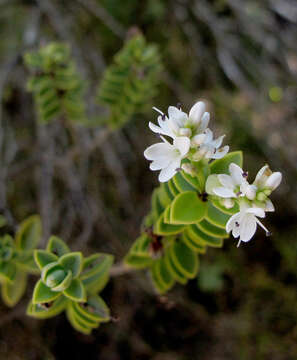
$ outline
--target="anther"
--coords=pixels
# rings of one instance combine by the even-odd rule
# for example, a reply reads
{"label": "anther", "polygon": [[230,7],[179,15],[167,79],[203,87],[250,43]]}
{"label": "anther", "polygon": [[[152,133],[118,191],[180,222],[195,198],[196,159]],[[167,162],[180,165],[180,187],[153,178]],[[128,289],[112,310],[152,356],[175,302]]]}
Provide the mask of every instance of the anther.
{"label": "anther", "polygon": [[177,168],[174,170],[178,172],[182,171],[182,168],[181,167]]}
{"label": "anther", "polygon": [[176,107],[180,110],[181,110],[181,104],[182,103],[178,102]]}
{"label": "anther", "polygon": [[248,172],[246,171],[245,170],[242,174],[243,177],[247,178],[248,176]]}
{"label": "anther", "polygon": [[239,191],[235,194],[238,196],[242,195],[242,193],[243,192]]}
{"label": "anther", "polygon": [[239,227],[240,226],[238,222],[236,221],[235,223],[236,227]]}
{"label": "anther", "polygon": [[165,114],[162,114],[161,118],[163,119],[161,120],[165,120],[166,116]]}

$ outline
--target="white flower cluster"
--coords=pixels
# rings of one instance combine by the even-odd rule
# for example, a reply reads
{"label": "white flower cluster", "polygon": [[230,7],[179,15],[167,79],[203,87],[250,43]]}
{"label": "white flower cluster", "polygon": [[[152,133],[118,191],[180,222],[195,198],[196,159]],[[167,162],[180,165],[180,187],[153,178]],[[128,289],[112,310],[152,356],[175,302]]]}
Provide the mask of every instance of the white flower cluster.
{"label": "white flower cluster", "polygon": [[224,135],[216,139],[213,138],[213,133],[208,127],[210,117],[209,113],[205,111],[205,103],[199,100],[191,109],[188,115],[179,108],[172,106],[168,107],[168,117],[158,109],[154,108],[160,114],[158,117],[158,126],[150,122],[149,125],[150,129],[161,136],[162,142],[153,145],[147,148],[144,153],[145,158],[152,161],[150,165],[150,170],[160,170],[159,179],[160,182],[165,182],[172,178],[180,168],[183,159],[188,158],[193,161],[198,161],[202,159],[218,159],[224,157],[229,150],[229,146],[221,147]]}
{"label": "white flower cluster", "polygon": [[212,195],[216,195],[222,199],[222,204],[227,208],[232,208],[236,201],[239,205],[240,211],[232,216],[228,221],[226,225],[227,232],[231,232],[235,238],[239,237],[238,247],[241,241],[248,242],[253,236],[257,228],[257,224],[263,228],[268,236],[270,234],[266,227],[262,224],[258,218],[265,218],[265,212],[274,211],[274,205],[268,197],[279,185],[282,179],[282,174],[279,172],[272,172],[267,165],[261,168],[252,184],[247,181],[248,173],[244,171],[237,165],[232,162],[229,166],[229,171],[230,175],[223,174],[215,175],[210,175],[207,180],[206,187],[206,191]]}

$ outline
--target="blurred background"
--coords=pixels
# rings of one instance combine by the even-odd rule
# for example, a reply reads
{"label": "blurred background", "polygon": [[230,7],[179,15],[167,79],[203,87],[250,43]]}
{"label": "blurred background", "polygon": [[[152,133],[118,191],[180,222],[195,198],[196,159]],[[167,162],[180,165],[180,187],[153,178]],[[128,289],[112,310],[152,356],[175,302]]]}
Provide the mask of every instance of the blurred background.
{"label": "blurred background", "polygon": [[[165,297],[157,297],[149,282],[146,273],[141,271],[112,278],[102,295],[111,308],[114,322],[103,325],[88,337],[73,330],[64,315],[45,321],[28,318],[24,314],[35,279],[27,291],[25,298],[12,310],[0,303],[0,359],[19,360],[59,359],[142,360],[249,360],[297,360],[297,180],[297,2],[293,0],[76,0],[0,0],[0,208],[12,232],[21,220],[33,213],[41,213],[44,229],[44,244],[49,234],[57,234],[70,244],[73,250],[82,250],[86,255],[96,251],[115,253],[116,262],[120,262],[137,236],[142,219],[149,210],[151,191],[158,185],[156,173],[152,173],[143,157],[144,149],[157,140],[148,129],[148,122],[156,119],[156,113],[149,108],[144,114],[136,115],[120,130],[109,132],[102,126],[69,126],[62,121],[53,122],[45,127],[37,124],[32,95],[25,89],[29,74],[23,62],[24,53],[53,41],[62,41],[70,45],[72,55],[81,76],[88,85],[85,97],[88,115],[99,115],[105,110],[93,103],[96,89],[104,71],[121,48],[131,29],[137,27],[149,43],[157,43],[163,64],[158,90],[153,105],[163,110],[180,102],[185,112],[199,99],[204,99],[211,114],[211,127],[217,135],[226,134],[225,142],[232,150],[244,150],[244,166],[252,180],[260,168],[268,161],[272,170],[283,172],[283,182],[272,198],[277,210],[265,218],[265,224],[274,235],[268,239],[260,229],[252,241],[237,248],[235,239],[226,240],[223,249],[211,249],[202,257],[198,278],[191,281],[185,287],[177,286]],[[74,149],[74,157],[65,157],[68,153]]]}

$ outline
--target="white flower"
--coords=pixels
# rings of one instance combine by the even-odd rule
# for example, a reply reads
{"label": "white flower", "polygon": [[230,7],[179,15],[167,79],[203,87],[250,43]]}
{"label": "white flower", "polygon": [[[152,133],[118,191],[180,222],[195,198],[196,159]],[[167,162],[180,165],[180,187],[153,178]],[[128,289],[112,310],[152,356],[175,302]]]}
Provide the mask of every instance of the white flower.
{"label": "white flower", "polygon": [[258,189],[265,189],[265,188],[271,191],[275,190],[279,185],[282,179],[282,174],[279,172],[272,172],[269,167],[268,165],[264,165],[259,171],[256,176],[254,183],[254,185],[256,185]]}
{"label": "white flower", "polygon": [[237,246],[239,246],[241,241],[248,242],[252,238],[256,231],[257,224],[261,226],[265,231],[268,236],[270,233],[266,228],[260,221],[257,217],[264,218],[265,216],[265,212],[262,208],[250,207],[246,205],[241,205],[240,211],[232,216],[228,221],[226,225],[226,229],[227,233],[232,232],[233,237],[239,237],[239,241]]}
{"label": "white flower", "polygon": [[164,114],[158,109],[154,107],[154,111],[155,110],[161,114],[158,118],[158,126],[150,122],[149,126],[152,131],[159,134],[171,137],[173,139],[180,136],[184,136],[191,137],[197,134],[201,133],[207,128],[209,121],[210,116],[208,112],[205,112],[205,105],[203,101],[199,101],[192,107],[188,115],[180,109],[173,106],[169,106],[168,111],[168,117]]}
{"label": "white flower", "polygon": [[223,157],[227,154],[229,150],[229,146],[225,146],[221,148],[220,147],[222,143],[223,139],[225,135],[223,135],[216,139],[213,139],[213,133],[210,129],[206,129],[203,134],[196,135],[192,140],[192,144],[199,146],[199,150],[193,155],[193,160],[198,161],[203,158],[210,159],[219,159]]}
{"label": "white flower", "polygon": [[245,196],[247,192],[252,192],[252,190],[246,179],[247,175],[239,166],[232,162],[229,166],[230,175],[225,174],[221,174],[217,175],[217,179],[222,186],[213,188],[212,193],[223,198],[235,198]]}
{"label": "white flower", "polygon": [[190,148],[190,140],[186,137],[179,137],[174,139],[172,145],[168,142],[162,137],[163,142],[152,145],[145,150],[144,154],[145,158],[152,161],[150,165],[150,169],[154,171],[157,170],[161,170],[158,178],[160,182],[166,182],[176,174],[181,165],[181,161],[186,157]]}

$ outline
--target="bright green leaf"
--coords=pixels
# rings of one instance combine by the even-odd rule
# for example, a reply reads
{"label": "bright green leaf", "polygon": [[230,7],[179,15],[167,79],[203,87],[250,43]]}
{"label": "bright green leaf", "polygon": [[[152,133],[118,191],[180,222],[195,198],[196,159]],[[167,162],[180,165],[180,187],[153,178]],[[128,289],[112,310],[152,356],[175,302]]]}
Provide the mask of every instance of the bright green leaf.
{"label": "bright green leaf", "polygon": [[229,164],[234,163],[241,167],[242,167],[243,159],[242,153],[241,151],[237,151],[235,152],[231,152],[226,155],[222,158],[214,161],[210,164],[210,168],[211,174],[221,174],[226,173],[224,174],[229,174]]}
{"label": "bright green leaf", "polygon": [[66,288],[63,292],[65,296],[74,301],[83,302],[87,301],[86,300],[86,292],[83,284],[81,280],[77,279],[73,279],[71,283],[68,288]]}
{"label": "bright green leaf", "polygon": [[42,229],[40,217],[36,215],[35,215],[28,218],[20,224],[19,228],[16,234],[16,246],[20,249],[25,251],[29,250],[33,250],[38,244],[40,240],[41,236]]}
{"label": "bright green leaf", "polygon": [[73,278],[77,277],[80,273],[82,269],[83,257],[81,253],[79,252],[73,252],[63,255],[59,260],[59,262],[61,265],[65,270],[69,270],[72,272],[72,276]]}
{"label": "bright green leaf", "polygon": [[59,238],[55,236],[51,236],[48,243],[46,250],[60,257],[70,252],[70,250],[69,248],[64,241]]}
{"label": "bright green leaf", "polygon": [[47,265],[53,262],[57,262],[58,261],[58,257],[52,253],[48,251],[44,250],[35,250],[34,253],[34,259],[40,270],[41,270]]}
{"label": "bright green leaf", "polygon": [[62,293],[53,291],[42,282],[42,280],[39,280],[36,284],[33,293],[32,301],[34,305],[35,304],[49,303],[51,302],[58,298],[61,294]]}
{"label": "bright green leaf", "polygon": [[7,306],[12,307],[16,305],[23,295],[25,291],[27,283],[27,274],[21,270],[17,270],[15,277],[14,282],[10,283],[6,282],[2,285],[1,292],[2,298],[4,302]]}
{"label": "bright green leaf", "polygon": [[201,220],[205,215],[207,208],[207,202],[203,202],[198,196],[198,193],[194,191],[188,191],[180,194],[175,198],[171,205],[170,218],[171,223],[176,225],[179,224],[192,224],[197,222]]}

